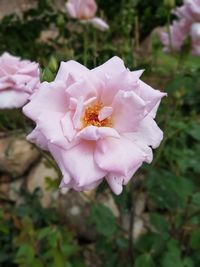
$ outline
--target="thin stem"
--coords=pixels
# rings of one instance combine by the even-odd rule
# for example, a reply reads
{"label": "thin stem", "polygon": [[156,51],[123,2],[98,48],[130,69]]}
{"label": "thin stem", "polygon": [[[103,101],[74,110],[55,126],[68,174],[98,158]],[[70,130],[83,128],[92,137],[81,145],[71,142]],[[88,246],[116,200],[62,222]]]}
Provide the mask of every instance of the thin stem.
{"label": "thin stem", "polygon": [[88,60],[88,31],[87,33],[88,28],[87,25],[85,25],[84,34],[83,33],[84,39],[84,65],[87,66]]}
{"label": "thin stem", "polygon": [[130,201],[131,205],[130,212],[129,231],[129,254],[131,266],[135,265],[134,264],[134,240],[133,235],[134,229],[135,213],[134,196],[134,181],[135,180],[131,179],[130,190]]}
{"label": "thin stem", "polygon": [[97,39],[96,30],[93,26],[93,62],[95,68],[97,64]]}
{"label": "thin stem", "polygon": [[170,29],[170,25],[171,13],[170,8],[168,11],[167,20],[167,28],[169,39],[169,43],[170,51],[173,55],[173,51],[172,38]]}

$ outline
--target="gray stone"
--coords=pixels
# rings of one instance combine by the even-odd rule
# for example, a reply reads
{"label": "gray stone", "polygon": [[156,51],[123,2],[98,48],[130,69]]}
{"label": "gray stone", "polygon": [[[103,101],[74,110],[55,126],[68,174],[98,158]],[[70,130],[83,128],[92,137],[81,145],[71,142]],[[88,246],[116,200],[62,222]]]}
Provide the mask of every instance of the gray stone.
{"label": "gray stone", "polygon": [[0,169],[2,172],[6,172],[16,177],[16,176],[20,176],[24,174],[25,172],[30,166],[33,163],[39,158],[39,151],[35,148],[28,142],[25,139],[25,137],[3,137],[5,138],[0,138]]}
{"label": "gray stone", "polygon": [[54,180],[55,179],[57,179],[58,175],[55,169],[47,167],[43,158],[36,166],[32,169],[27,178],[27,188],[30,193],[31,193],[37,188],[39,188],[41,190],[42,194],[41,202],[44,207],[48,207],[55,204],[53,203],[57,200],[59,191],[57,190],[54,192],[51,191],[53,190],[47,190],[46,186],[47,188],[46,179],[44,178],[48,177]]}

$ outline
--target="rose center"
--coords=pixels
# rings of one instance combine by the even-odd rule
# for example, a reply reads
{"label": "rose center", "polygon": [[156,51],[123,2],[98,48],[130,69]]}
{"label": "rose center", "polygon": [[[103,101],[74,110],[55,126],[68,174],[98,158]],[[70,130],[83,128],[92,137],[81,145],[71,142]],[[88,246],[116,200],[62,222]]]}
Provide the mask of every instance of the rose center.
{"label": "rose center", "polygon": [[87,107],[85,111],[85,113],[82,119],[83,127],[83,128],[89,126],[104,127],[110,127],[112,125],[110,116],[102,120],[99,120],[99,113],[103,107],[103,104],[101,103],[97,103]]}

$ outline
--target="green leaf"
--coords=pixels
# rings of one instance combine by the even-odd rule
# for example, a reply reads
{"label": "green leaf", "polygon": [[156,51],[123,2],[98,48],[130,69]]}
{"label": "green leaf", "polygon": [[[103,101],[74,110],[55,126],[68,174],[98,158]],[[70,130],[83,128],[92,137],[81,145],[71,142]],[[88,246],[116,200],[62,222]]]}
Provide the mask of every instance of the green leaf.
{"label": "green leaf", "polygon": [[110,209],[105,206],[101,204],[94,204],[92,207],[91,212],[89,217],[89,221],[90,225],[91,223],[95,225],[98,232],[100,234],[107,237],[112,236],[115,232],[117,228],[116,224],[116,220],[113,214]]}
{"label": "green leaf", "polygon": [[38,237],[37,235],[39,241],[40,240],[41,240],[49,236],[49,234],[50,236],[52,232],[52,228],[50,227],[46,227],[41,229],[38,231]]}
{"label": "green leaf", "polygon": [[42,73],[42,81],[45,81],[50,82],[54,80],[54,76],[50,69],[49,68],[45,68]]}
{"label": "green leaf", "polygon": [[154,267],[155,265],[152,258],[150,254],[142,254],[144,255],[140,255],[138,258],[137,256],[134,267]]}
{"label": "green leaf", "polygon": [[195,205],[200,206],[200,192],[195,193],[192,197],[192,203]]}
{"label": "green leaf", "polygon": [[187,201],[188,197],[191,197],[193,193],[194,189],[194,182],[184,177],[176,176],[175,174],[168,171],[162,170],[161,169],[158,171],[151,171],[151,172],[148,178],[145,183],[148,190],[148,193],[151,199],[161,208],[166,208],[170,210],[173,210],[179,208],[183,208]]}
{"label": "green leaf", "polygon": [[151,213],[150,216],[150,223],[156,228],[154,229],[163,234],[167,232],[168,232],[168,225],[164,217],[164,216],[161,215],[157,213]]}
{"label": "green leaf", "polygon": [[137,250],[138,250],[143,253],[147,252],[145,251],[149,251],[152,253],[150,254],[156,253],[160,253],[164,249],[165,243],[166,242],[161,234],[153,233],[149,232],[149,233],[142,235],[140,239],[138,241],[135,246],[136,246]]}
{"label": "green leaf", "polygon": [[29,267],[44,267],[43,262],[39,259],[35,258],[31,264],[31,266]]}
{"label": "green leaf", "polygon": [[200,124],[198,123],[199,124],[195,123],[192,123],[188,131],[188,132],[195,140],[200,141]]}
{"label": "green leaf", "polygon": [[167,249],[163,256],[161,260],[161,266],[164,267],[193,267],[192,263],[194,263],[189,259],[191,258],[182,258],[181,253],[181,249],[179,246],[178,242],[175,240],[170,240],[167,245]]}
{"label": "green leaf", "polygon": [[197,229],[193,231],[190,238],[190,245],[193,249],[198,250],[200,250],[200,229]]}
{"label": "green leaf", "polygon": [[59,267],[64,267],[65,265],[65,259],[64,255],[59,251],[61,250],[55,249],[52,251],[52,255],[54,262],[54,266]]}

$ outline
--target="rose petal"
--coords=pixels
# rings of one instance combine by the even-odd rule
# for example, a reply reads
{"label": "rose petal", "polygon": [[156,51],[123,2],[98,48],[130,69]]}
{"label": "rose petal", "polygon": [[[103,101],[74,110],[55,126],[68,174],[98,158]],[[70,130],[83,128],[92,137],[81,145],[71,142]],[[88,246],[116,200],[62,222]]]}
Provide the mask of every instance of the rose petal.
{"label": "rose petal", "polygon": [[4,91],[0,91],[0,108],[2,109],[6,109],[17,108],[21,107],[27,103],[29,96],[30,95],[24,92],[19,92],[12,90],[6,90]]}
{"label": "rose petal", "polygon": [[[144,161],[146,156],[142,150],[129,140],[123,137],[119,138],[121,139],[112,138],[108,138],[100,140],[97,141],[97,145],[95,150],[94,153],[94,158],[99,167],[104,170],[108,172],[113,172],[119,175],[125,176],[128,175],[129,171],[139,164]],[[119,158],[120,160],[120,165],[119,162]]]}
{"label": "rose petal", "polygon": [[[62,158],[66,173],[67,172],[75,180],[76,184],[80,187],[89,185],[100,180],[106,175],[106,171],[103,170],[99,168],[97,164],[95,163],[93,155],[94,153],[95,144],[96,143],[87,141],[88,142],[82,141],[81,143],[71,149],[67,150],[63,150],[59,151],[57,149],[57,153],[61,153]],[[54,153],[52,150],[52,154],[54,155]]]}
{"label": "rose petal", "polygon": [[69,99],[66,94],[65,91],[65,86],[63,82],[62,81],[58,81],[50,83],[45,82],[41,84],[40,89],[32,95],[31,100],[23,109],[24,114],[33,120],[37,121],[39,116],[42,114],[40,113],[46,113],[46,117],[49,117],[48,121],[49,120],[50,120],[49,112],[54,112],[52,111],[59,112],[65,114],[68,108]]}
{"label": "rose petal", "polygon": [[140,125],[139,125],[136,133],[132,133],[132,137],[133,136],[140,142],[152,147],[153,148],[157,148],[160,144],[163,138],[163,133],[157,125],[155,121],[153,120],[151,116],[147,116],[141,121]]}
{"label": "rose petal", "polygon": [[99,121],[101,121],[111,116],[113,111],[113,108],[112,107],[108,107],[104,106],[100,111],[98,117]]}
{"label": "rose petal", "polygon": [[106,137],[120,138],[120,136],[116,130],[112,128],[108,127],[102,127],[88,126],[83,129],[77,134],[77,138],[80,138],[86,140],[92,140],[94,141],[105,138]]}
{"label": "rose petal", "polygon": [[145,114],[145,102],[132,91],[126,91],[128,92],[122,91],[120,90],[116,95],[114,99],[112,104],[113,110],[112,118],[113,126],[117,131],[121,133],[124,132],[135,131],[137,128],[140,121],[144,118]]}
{"label": "rose petal", "polygon": [[91,70],[91,72],[97,75],[98,77],[106,82],[108,77],[110,77],[116,74],[118,74],[124,71],[127,68],[125,68],[123,60],[122,60],[118,57],[116,56],[112,58],[105,63]]}
{"label": "rose petal", "polygon": [[109,25],[103,20],[100,18],[94,17],[96,18],[93,18],[87,21],[90,22],[92,24],[98,29],[102,31],[108,30],[109,29]]}

